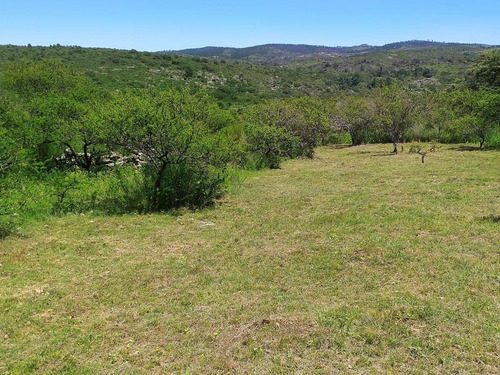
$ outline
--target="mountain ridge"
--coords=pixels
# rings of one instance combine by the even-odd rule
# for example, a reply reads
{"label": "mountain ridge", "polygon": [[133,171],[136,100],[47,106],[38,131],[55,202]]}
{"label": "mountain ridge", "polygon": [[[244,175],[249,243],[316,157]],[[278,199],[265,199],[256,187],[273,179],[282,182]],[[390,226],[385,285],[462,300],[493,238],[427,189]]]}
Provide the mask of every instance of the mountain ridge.
{"label": "mountain ridge", "polygon": [[357,55],[372,52],[406,49],[417,49],[448,47],[461,47],[469,49],[486,49],[499,46],[477,43],[440,42],[419,40],[410,40],[390,43],[380,46],[365,44],[353,46],[335,46],[335,47],[319,45],[271,43],[241,48],[233,47],[205,46],[207,47],[165,51],[159,51],[165,53],[208,58],[216,58],[234,60],[248,61],[267,64],[284,63],[302,59],[309,59],[319,57],[336,57]]}

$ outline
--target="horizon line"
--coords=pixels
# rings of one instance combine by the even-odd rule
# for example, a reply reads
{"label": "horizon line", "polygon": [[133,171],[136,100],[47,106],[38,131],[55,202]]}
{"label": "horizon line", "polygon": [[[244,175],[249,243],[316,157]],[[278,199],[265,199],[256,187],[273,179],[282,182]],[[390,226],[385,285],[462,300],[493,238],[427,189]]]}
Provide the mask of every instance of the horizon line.
{"label": "horizon line", "polygon": [[418,39],[412,39],[380,44],[372,44],[364,43],[352,45],[336,45],[336,46],[321,44],[295,43],[288,43],[270,42],[240,47],[217,45],[207,45],[200,47],[192,47],[177,49],[144,50],[138,50],[134,48],[121,48],[113,47],[91,46],[86,46],[66,44],[65,45],[58,43],[47,45],[32,45],[31,43],[25,44],[13,44],[9,43],[0,45],[4,47],[10,46],[15,47],[19,47],[52,48],[56,47],[69,48],[100,49],[145,52],[155,53],[162,52],[173,52],[211,48],[232,49],[244,49],[265,46],[281,45],[286,46],[303,46],[329,48],[351,48],[364,46],[377,48],[393,44],[412,42],[425,42],[438,44],[459,45],[475,45],[493,47],[500,47],[500,44],[494,44],[478,42],[459,42],[441,41]]}

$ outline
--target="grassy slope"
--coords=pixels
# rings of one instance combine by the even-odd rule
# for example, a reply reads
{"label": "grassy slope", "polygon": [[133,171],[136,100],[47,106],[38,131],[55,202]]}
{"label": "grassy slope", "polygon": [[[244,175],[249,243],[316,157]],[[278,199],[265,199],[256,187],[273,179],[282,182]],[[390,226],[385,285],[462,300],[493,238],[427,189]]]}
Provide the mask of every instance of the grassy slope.
{"label": "grassy slope", "polygon": [[[0,373],[57,372],[82,373],[335,373],[500,373],[499,342],[499,291],[500,207],[499,152],[465,152],[442,147],[421,165],[419,155],[387,155],[390,146],[378,145],[342,149],[320,148],[316,160],[288,161],[281,170],[267,171],[251,176],[216,208],[173,215],[108,217],[74,216],[55,219],[31,228],[26,237],[8,239],[0,244],[0,359]],[[199,220],[211,220],[216,226],[198,227]]]}

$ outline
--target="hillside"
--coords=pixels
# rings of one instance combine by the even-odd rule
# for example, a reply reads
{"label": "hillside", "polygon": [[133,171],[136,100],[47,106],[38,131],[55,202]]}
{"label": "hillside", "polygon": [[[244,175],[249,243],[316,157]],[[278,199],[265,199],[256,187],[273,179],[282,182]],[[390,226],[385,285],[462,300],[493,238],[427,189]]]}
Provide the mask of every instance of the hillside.
{"label": "hillside", "polygon": [[22,236],[7,238],[0,246],[0,336],[0,373],[24,374],[33,373],[111,374],[136,373],[248,374],[255,373],[287,374],[378,373],[410,374],[429,373],[458,373],[495,374],[500,372],[498,356],[498,251],[500,247],[498,181],[497,167],[500,161],[498,152],[467,152],[443,145],[421,165],[418,155],[404,154],[392,156],[389,144],[344,148],[320,148],[316,159],[285,162],[281,170],[268,170],[252,175],[214,208],[165,214],[109,216],[69,215],[40,222],[24,230]]}
{"label": "hillside", "polygon": [[[380,48],[367,46],[350,47],[346,49],[324,47],[271,45],[238,52],[244,59],[239,60],[147,52],[59,46],[41,47],[0,46],[0,80],[2,69],[9,63],[25,60],[59,59],[91,78],[98,85],[111,89],[159,87],[206,87],[222,105],[237,105],[260,102],[265,99],[307,96],[334,96],[345,90],[357,91],[389,83],[393,80],[412,82],[433,77],[436,84],[449,84],[462,82],[467,68],[479,53],[486,47],[478,45],[445,45],[413,42],[388,45]],[[217,49],[217,54],[225,54],[224,49]],[[204,54],[211,55],[211,49],[206,49]],[[302,58],[289,58],[289,56],[305,56]]]}
{"label": "hillside", "polygon": [[267,44],[243,48],[207,47],[202,48],[188,49],[176,51],[164,51],[178,54],[205,57],[234,59],[239,60],[245,60],[254,62],[269,63],[285,62],[300,58],[308,58],[316,56],[329,57],[334,57],[344,54],[374,51],[376,47],[365,45],[353,47],[334,47],[305,45],[283,44]]}
{"label": "hillside", "polygon": [[451,50],[474,51],[482,50],[492,47],[487,45],[477,44],[445,43],[428,41],[417,41],[396,42],[380,46],[373,46],[365,44],[357,46],[341,47],[316,46],[312,45],[280,44],[270,44],[241,48],[207,47],[201,48],[187,49],[175,51],[164,51],[176,54],[206,57],[230,59],[270,65],[277,65],[299,60],[322,59],[344,56],[350,56],[385,51],[402,49],[418,51],[440,48],[446,48]]}

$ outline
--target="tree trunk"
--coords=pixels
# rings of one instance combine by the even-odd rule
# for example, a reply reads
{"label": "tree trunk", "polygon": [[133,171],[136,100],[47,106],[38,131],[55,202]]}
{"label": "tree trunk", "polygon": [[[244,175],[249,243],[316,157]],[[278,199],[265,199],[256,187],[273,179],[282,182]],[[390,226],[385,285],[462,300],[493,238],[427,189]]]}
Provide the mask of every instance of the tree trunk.
{"label": "tree trunk", "polygon": [[89,173],[92,165],[92,156],[88,151],[88,146],[90,146],[90,144],[89,143],[85,143],[83,147],[83,153],[84,159],[83,168]]}
{"label": "tree trunk", "polygon": [[165,171],[167,164],[168,163],[163,162],[158,170],[157,175],[154,186],[154,203],[156,211],[161,209],[161,195],[162,185],[163,175]]}
{"label": "tree trunk", "polygon": [[422,163],[425,163],[425,159],[426,153],[427,152],[417,151],[418,154],[422,156],[421,157]]}
{"label": "tree trunk", "polygon": [[393,144],[394,148],[393,152],[394,154],[398,154],[398,142],[394,141]]}
{"label": "tree trunk", "polygon": [[484,144],[485,140],[486,139],[482,138],[480,140],[480,149],[482,149]]}
{"label": "tree trunk", "polygon": [[361,144],[360,136],[359,138],[356,133],[357,132],[351,131],[350,130],[349,134],[351,138],[351,146],[356,146]]}

